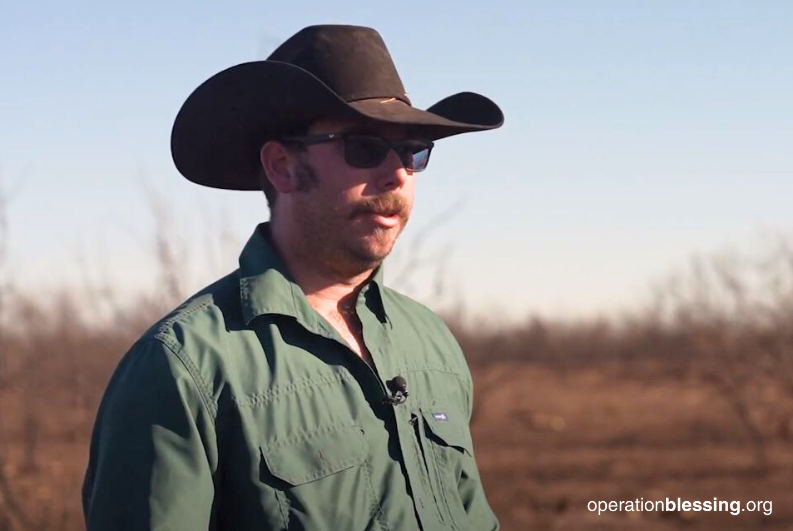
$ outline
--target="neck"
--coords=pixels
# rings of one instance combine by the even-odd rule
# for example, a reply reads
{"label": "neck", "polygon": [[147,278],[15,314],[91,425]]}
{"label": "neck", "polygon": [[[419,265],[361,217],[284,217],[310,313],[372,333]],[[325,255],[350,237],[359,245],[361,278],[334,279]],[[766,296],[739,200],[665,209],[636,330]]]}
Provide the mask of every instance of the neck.
{"label": "neck", "polygon": [[347,276],[328,266],[322,256],[317,256],[317,249],[306,249],[299,243],[303,241],[288,224],[270,221],[270,236],[271,242],[293,279],[301,288],[312,307],[322,315],[335,312],[345,314],[355,306],[359,292],[374,270],[370,269],[355,275]]}

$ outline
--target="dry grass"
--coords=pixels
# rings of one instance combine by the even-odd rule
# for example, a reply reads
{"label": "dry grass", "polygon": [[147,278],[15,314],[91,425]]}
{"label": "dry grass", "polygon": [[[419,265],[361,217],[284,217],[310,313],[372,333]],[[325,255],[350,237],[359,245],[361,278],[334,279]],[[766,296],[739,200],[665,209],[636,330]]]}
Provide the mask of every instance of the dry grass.
{"label": "dry grass", "polygon": [[[565,324],[535,318],[509,330],[489,331],[450,323],[471,362],[477,388],[473,438],[488,496],[505,529],[646,530],[689,529],[793,529],[793,367],[793,252],[781,243],[761,262],[698,260],[689,272],[661,287],[647,310],[617,322],[603,320]],[[154,238],[155,257],[163,268],[164,291],[145,295],[131,307],[118,307],[111,294],[98,289],[94,295],[113,306],[109,326],[92,327],[69,292],[60,294],[45,305],[11,289],[3,265],[6,226],[0,189],[0,324],[0,386],[0,531],[82,529],[80,487],[87,459],[88,439],[101,394],[119,358],[145,328],[185,295],[172,269],[176,267],[169,235]],[[692,500],[772,500],[773,515],[657,512],[592,514],[586,507],[591,500],[654,500],[668,497]]]}
{"label": "dry grass", "polygon": [[[740,419],[720,392],[680,362],[654,359],[625,361],[604,359],[570,364],[497,359],[473,364],[478,401],[474,432],[477,455],[490,501],[506,529],[745,529],[763,525],[763,529],[789,529],[793,524],[792,493],[793,450],[785,424],[758,423],[765,459],[760,464]],[[101,393],[118,357],[132,341],[133,331],[125,339],[83,330],[14,342],[9,374],[15,374],[14,383],[6,387],[0,401],[3,428],[0,463],[22,518],[9,511],[7,493],[0,503],[0,529],[81,529],[79,489],[87,458],[88,436]],[[598,516],[585,510],[589,500],[665,499],[679,497],[691,500],[773,500],[773,515],[709,513],[615,513]]]}

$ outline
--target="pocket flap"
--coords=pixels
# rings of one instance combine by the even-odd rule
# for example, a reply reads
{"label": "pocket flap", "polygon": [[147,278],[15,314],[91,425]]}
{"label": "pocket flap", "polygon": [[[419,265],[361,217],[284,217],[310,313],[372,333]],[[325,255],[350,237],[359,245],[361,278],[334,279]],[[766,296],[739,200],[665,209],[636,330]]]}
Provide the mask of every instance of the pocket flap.
{"label": "pocket flap", "polygon": [[268,468],[273,475],[293,485],[298,485],[317,480],[355,466],[365,461],[368,453],[368,446],[361,427],[349,426],[328,431],[324,430],[307,434],[302,438],[283,441],[260,448]]}
{"label": "pocket flap", "polygon": [[447,446],[453,446],[465,451],[472,456],[472,443],[465,419],[458,413],[453,410],[449,410],[442,407],[436,407],[431,409],[427,408],[421,408],[422,415],[433,436],[434,436]]}

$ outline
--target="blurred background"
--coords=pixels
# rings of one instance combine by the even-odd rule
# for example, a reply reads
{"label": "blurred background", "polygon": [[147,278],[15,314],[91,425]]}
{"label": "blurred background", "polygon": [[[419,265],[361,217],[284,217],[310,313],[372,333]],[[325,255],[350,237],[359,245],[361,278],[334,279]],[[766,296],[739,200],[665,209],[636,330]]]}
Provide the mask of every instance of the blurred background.
{"label": "blurred background", "polygon": [[[476,402],[472,431],[486,492],[505,529],[792,529],[793,525],[793,163],[793,2],[781,1],[405,2],[395,4],[142,1],[132,3],[62,2],[4,3],[0,8],[0,531],[82,529],[80,490],[96,408],[116,362],[147,327],[201,287],[236,268],[239,253],[256,224],[269,218],[264,194],[205,189],[182,179],[169,159],[170,126],[185,97],[208,76],[237,63],[266,58],[277,45],[307,24],[346,23],[375,27],[385,39],[414,105],[423,109],[449,94],[469,90],[488,95],[504,109],[507,123],[499,130],[447,139],[437,144],[430,169],[419,177],[414,215],[385,267],[387,283],[443,314],[463,346],[475,376]],[[588,501],[678,499],[773,501],[773,514],[683,511],[591,513]]]}

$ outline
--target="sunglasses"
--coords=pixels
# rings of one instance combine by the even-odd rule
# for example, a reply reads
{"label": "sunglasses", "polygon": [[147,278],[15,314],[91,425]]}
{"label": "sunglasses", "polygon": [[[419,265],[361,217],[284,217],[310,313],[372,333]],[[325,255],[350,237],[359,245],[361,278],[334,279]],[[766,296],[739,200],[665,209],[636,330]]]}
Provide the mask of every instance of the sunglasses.
{"label": "sunglasses", "polygon": [[357,133],[330,133],[321,135],[285,137],[280,140],[287,142],[292,142],[307,145],[333,141],[339,139],[343,139],[345,148],[344,152],[345,160],[349,165],[359,168],[374,168],[382,164],[388,154],[389,150],[393,149],[399,157],[405,169],[412,172],[419,172],[424,170],[427,166],[434,143],[426,140],[406,140],[390,141],[377,136]]}

